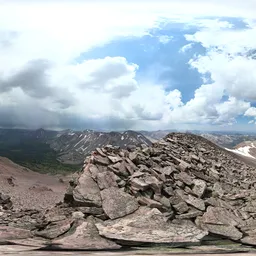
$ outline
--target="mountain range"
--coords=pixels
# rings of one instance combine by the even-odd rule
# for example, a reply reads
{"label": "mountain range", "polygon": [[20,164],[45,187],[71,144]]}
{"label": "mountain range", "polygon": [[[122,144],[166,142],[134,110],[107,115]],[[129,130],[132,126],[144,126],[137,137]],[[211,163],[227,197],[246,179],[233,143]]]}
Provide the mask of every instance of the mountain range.
{"label": "mountain range", "polygon": [[11,129],[0,129],[0,156],[6,157],[17,163],[36,171],[56,173],[61,172],[72,171],[80,169],[85,157],[98,147],[103,147],[109,144],[123,148],[135,147],[142,144],[149,146],[151,145],[151,141],[140,133],[134,131],[114,132],[101,132],[89,130],[79,131],[66,130],[62,131],[54,131],[41,129],[35,130]]}
{"label": "mountain range", "polygon": [[[14,129],[0,129],[0,156],[6,157],[21,165],[38,172],[48,173],[60,173],[73,172],[80,169],[86,156],[90,155],[93,150],[110,145],[117,146],[123,149],[138,146],[142,144],[148,146],[163,138],[170,132],[176,132],[176,130],[142,131],[131,131],[131,130],[120,132],[107,132],[90,130],[78,131],[70,130],[56,131],[41,129],[36,130]],[[199,135],[220,146],[231,150],[235,149],[234,153],[242,153],[238,149],[246,142],[247,144],[256,140],[256,135],[231,132],[206,132],[193,130],[191,131],[184,131],[184,133],[191,133]]]}

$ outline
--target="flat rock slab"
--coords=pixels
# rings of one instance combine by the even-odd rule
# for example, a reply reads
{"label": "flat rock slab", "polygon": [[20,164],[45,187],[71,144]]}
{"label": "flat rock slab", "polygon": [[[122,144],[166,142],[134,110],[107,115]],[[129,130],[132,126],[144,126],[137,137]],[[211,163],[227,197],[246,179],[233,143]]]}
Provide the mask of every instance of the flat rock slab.
{"label": "flat rock slab", "polygon": [[80,206],[93,206],[100,207],[102,204],[100,193],[100,190],[96,182],[91,177],[89,172],[84,171],[80,177],[78,181],[78,184],[73,191],[73,196],[75,203],[80,204]]}
{"label": "flat rock slab", "polygon": [[24,248],[28,247],[29,248],[32,250],[45,248],[45,247],[49,245],[50,241],[45,239],[37,238],[28,238],[26,239],[8,240],[9,243],[15,246],[20,246]]}
{"label": "flat rock slab", "polygon": [[224,208],[219,207],[215,207],[209,206],[204,214],[202,219],[204,223],[210,224],[223,225],[229,225],[236,226],[243,223],[242,219],[241,219],[233,214],[231,211]]}
{"label": "flat rock slab", "polygon": [[67,220],[57,222],[53,222],[48,225],[45,229],[38,231],[35,232],[35,235],[48,239],[53,239],[65,233],[70,229],[73,222],[73,220],[71,219],[65,219]]}
{"label": "flat rock slab", "polygon": [[0,244],[4,244],[7,243],[8,240],[25,239],[32,237],[32,235],[30,231],[28,230],[17,228],[9,226],[0,226]]}
{"label": "flat rock slab", "polygon": [[103,200],[102,206],[105,213],[110,219],[114,219],[118,218],[123,217],[131,213],[132,213],[138,209],[139,205],[136,199],[132,196],[127,193],[123,192],[121,189],[114,187],[110,187],[112,188],[105,189],[101,192],[102,202]]}
{"label": "flat rock slab", "polygon": [[51,245],[50,248],[58,249],[73,250],[107,250],[120,249],[121,247],[114,242],[104,238],[100,236],[98,231],[95,225],[95,221],[93,217],[89,217],[84,221],[80,221],[77,225],[74,231],[66,233],[64,237],[53,240]]}
{"label": "flat rock slab", "polygon": [[191,221],[187,221],[176,223],[167,222],[162,214],[159,210],[155,209],[151,209],[147,207],[141,207],[136,212],[125,217],[121,219],[104,221],[104,223],[95,223],[98,229],[101,236],[111,239],[115,239],[122,244],[133,243],[131,244],[152,243],[156,244],[161,243],[189,244],[198,243],[204,237],[209,233],[209,232],[201,230],[195,226]]}

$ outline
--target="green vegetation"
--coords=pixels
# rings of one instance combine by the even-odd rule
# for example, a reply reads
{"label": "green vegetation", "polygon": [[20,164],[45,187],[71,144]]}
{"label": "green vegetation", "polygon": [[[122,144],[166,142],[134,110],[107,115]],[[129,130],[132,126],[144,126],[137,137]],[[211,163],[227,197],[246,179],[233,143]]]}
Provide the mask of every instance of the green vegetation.
{"label": "green vegetation", "polygon": [[37,172],[44,173],[49,173],[53,174],[62,173],[69,173],[74,172],[78,170],[83,166],[79,165],[75,165],[63,164],[57,161],[57,157],[58,153],[51,149],[49,145],[45,143],[34,140],[25,140],[18,143],[12,143],[5,141],[0,141],[0,156],[6,157],[14,162],[30,169]]}

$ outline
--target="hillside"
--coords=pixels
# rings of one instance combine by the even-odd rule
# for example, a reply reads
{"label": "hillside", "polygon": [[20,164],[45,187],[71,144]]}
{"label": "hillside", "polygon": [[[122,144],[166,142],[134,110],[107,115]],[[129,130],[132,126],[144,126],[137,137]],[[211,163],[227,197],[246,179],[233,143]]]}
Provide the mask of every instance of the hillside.
{"label": "hillside", "polygon": [[[66,189],[67,185],[64,177],[60,181],[60,177],[37,173],[30,170],[17,164],[6,158],[0,156],[0,194],[8,195],[11,199],[14,209],[37,209],[37,210],[50,208],[63,199],[63,194]],[[1,224],[1,218],[0,223]]]}
{"label": "hillside", "polygon": [[136,146],[141,144],[150,145],[150,141],[142,135],[136,132],[128,131],[122,133],[114,132],[100,132],[88,130],[82,131],[72,131],[68,130],[62,131],[51,131],[42,129],[36,130],[6,129],[0,129],[0,156],[6,157],[19,164],[38,172],[45,173],[65,173],[74,172],[81,169],[84,158],[98,147],[103,147],[110,144],[124,148],[128,146]]}
{"label": "hillside", "polygon": [[[256,173],[254,168],[241,161],[236,155],[199,136],[191,134],[172,133],[150,147],[143,146],[131,151],[111,146],[96,150],[85,162],[84,167],[77,179],[71,181],[63,202],[48,210],[44,216],[39,215],[33,216],[37,221],[26,235],[47,240],[41,245],[56,249],[117,249],[128,246],[136,246],[157,244],[189,248],[193,245],[203,245],[209,242],[217,246],[220,241],[232,241],[238,244],[245,244],[256,245],[255,224],[256,226],[255,187]],[[23,226],[31,226],[31,220],[29,216]],[[12,216],[8,216],[9,223],[15,226]]]}
{"label": "hillside", "polygon": [[76,163],[82,163],[85,157],[86,156],[90,155],[93,150],[109,145],[117,146],[121,148],[125,148],[139,145],[144,144],[147,146],[151,145],[151,141],[141,134],[137,132],[132,131],[118,132],[101,132],[90,130],[87,130],[79,132],[71,131],[62,133],[58,133],[54,139],[49,142],[50,147],[59,153],[58,158],[59,162],[75,164]]}

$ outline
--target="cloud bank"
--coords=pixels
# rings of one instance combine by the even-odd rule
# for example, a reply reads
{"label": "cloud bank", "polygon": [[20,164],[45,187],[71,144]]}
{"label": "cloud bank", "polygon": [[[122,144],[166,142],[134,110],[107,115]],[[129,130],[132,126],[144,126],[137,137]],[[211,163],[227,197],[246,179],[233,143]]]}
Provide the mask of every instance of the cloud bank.
{"label": "cloud bank", "polygon": [[[156,4],[150,2],[147,6],[141,1],[119,4],[115,1],[88,3],[83,1],[40,1],[0,1],[0,127],[46,128],[57,129],[67,128],[82,129],[86,128],[115,130],[130,129],[166,129],[176,127],[219,127],[236,125],[242,117],[252,124],[256,122],[256,111],[254,105],[256,101],[256,54],[256,24],[253,18],[256,8],[255,0],[244,3],[240,1],[193,1],[162,1]],[[205,48],[206,54],[202,55],[195,54],[188,65],[199,73],[205,83],[199,85],[191,99],[184,103],[180,89],[172,86],[167,90],[162,82],[136,76],[141,67],[120,55],[97,58],[84,59],[82,54],[99,46],[103,46],[109,42],[133,37],[137,39],[149,34],[152,29],[161,31],[163,25],[183,23],[184,27],[196,27],[195,33],[189,35],[184,28],[184,36],[186,43],[180,50],[181,55],[193,50],[193,44],[200,44]],[[226,16],[243,19],[246,28],[234,29],[234,24],[225,20]],[[175,35],[171,36],[160,34],[157,39],[163,47],[175,40]]]}

